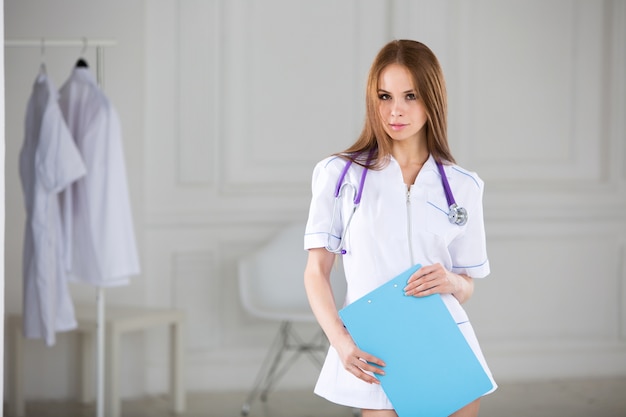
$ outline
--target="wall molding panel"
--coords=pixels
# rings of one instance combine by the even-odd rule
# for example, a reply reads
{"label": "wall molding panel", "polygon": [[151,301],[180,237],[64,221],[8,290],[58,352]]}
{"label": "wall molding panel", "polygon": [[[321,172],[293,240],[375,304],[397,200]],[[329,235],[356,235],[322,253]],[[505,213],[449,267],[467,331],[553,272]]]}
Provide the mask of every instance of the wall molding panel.
{"label": "wall molding panel", "polygon": [[[222,290],[220,280],[215,278],[221,276],[216,271],[215,260],[216,256],[214,252],[199,252],[192,251],[188,252],[173,253],[171,262],[172,266],[171,305],[176,308],[185,310],[188,316],[186,341],[188,350],[199,350],[215,348],[218,344],[222,324],[219,319],[220,315],[219,307]],[[213,280],[206,278],[215,277]]]}
{"label": "wall molding panel", "polygon": [[454,33],[451,22],[452,16],[452,2],[437,2],[425,0],[388,0],[390,21],[389,25],[390,39],[413,39],[424,43],[433,50],[441,64],[447,81],[453,69],[450,63],[453,42],[450,34]]}
{"label": "wall molding panel", "polygon": [[605,87],[611,94],[611,100],[608,112],[610,120],[609,129],[612,140],[608,158],[614,168],[612,169],[622,186],[621,195],[626,195],[626,117],[626,80],[626,47],[623,41],[626,37],[626,5],[623,1],[613,0],[605,10],[608,15],[604,18],[610,26],[610,35],[607,43],[611,60],[610,73]]}
{"label": "wall molding panel", "polygon": [[178,123],[177,158],[178,185],[195,185],[210,186],[214,181],[214,171],[219,130],[219,112],[221,97],[219,66],[220,66],[221,23],[220,14],[220,2],[216,1],[209,2],[198,0],[177,2],[178,57],[177,58],[178,80],[177,119]]}
{"label": "wall molding panel", "polygon": [[606,148],[607,138],[601,123],[601,114],[607,103],[607,97],[602,97],[602,77],[608,64],[602,43],[606,36],[603,13],[606,3],[558,1],[548,3],[537,1],[506,3],[489,0],[473,3],[464,16],[469,21],[462,27],[467,31],[463,36],[471,53],[465,53],[467,71],[464,82],[469,86],[466,92],[462,131],[468,132],[468,149],[470,158],[483,174],[484,178],[492,183],[506,181],[511,187],[521,181],[545,185],[546,179],[558,187],[561,182],[575,181],[606,181],[600,158],[602,148]]}
{"label": "wall molding panel", "polygon": [[618,277],[619,283],[618,294],[620,298],[618,306],[619,308],[619,338],[622,343],[626,343],[626,239],[623,239],[619,248],[618,249],[619,262],[618,269],[619,272]]}
{"label": "wall molding panel", "polygon": [[557,375],[560,379],[573,378],[585,378],[590,376],[601,377],[620,376],[626,374],[626,346],[622,344],[591,344],[567,345],[561,344],[551,347],[544,343],[539,345],[495,346],[488,344],[482,343],[484,352],[496,380],[502,382],[509,381],[532,380],[552,378]]}
{"label": "wall molding panel", "polygon": [[[616,256],[619,252],[619,236],[596,232],[587,234],[538,234],[534,236],[510,234],[505,237],[490,235],[489,253],[492,272],[490,277],[477,281],[477,290],[467,306],[475,327],[482,330],[483,342],[539,343],[550,342],[576,343],[580,341],[620,341],[621,308],[625,300],[621,298],[622,276],[620,270],[621,262]],[[498,312],[497,319],[492,318],[494,310]]]}
{"label": "wall molding panel", "polygon": [[[224,72],[225,93],[223,106],[224,138],[221,159],[229,162],[221,164],[222,192],[226,194],[242,192],[253,193],[291,194],[309,188],[311,171],[315,162],[349,144],[360,130],[360,125],[355,125],[355,111],[354,98],[363,96],[354,81],[355,75],[365,80],[367,72],[355,67],[362,60],[359,31],[367,29],[355,19],[368,11],[360,2],[336,2],[329,0],[312,3],[296,3],[283,0],[262,3],[246,2],[229,2],[224,4]],[[260,37],[252,35],[266,29],[266,36]],[[284,14],[292,15],[293,19],[283,19]]]}

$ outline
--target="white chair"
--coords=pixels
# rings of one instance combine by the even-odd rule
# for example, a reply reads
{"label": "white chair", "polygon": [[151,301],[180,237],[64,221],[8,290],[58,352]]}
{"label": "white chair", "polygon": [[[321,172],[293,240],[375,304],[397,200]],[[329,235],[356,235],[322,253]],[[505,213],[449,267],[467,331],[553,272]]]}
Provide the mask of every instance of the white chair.
{"label": "white chair", "polygon": [[[261,401],[266,401],[270,390],[279,379],[303,352],[321,367],[328,347],[327,339],[320,329],[311,341],[305,341],[296,333],[293,323],[315,322],[315,318],[310,308],[304,287],[303,277],[308,253],[303,248],[304,224],[293,224],[288,226],[257,250],[239,260],[238,265],[239,288],[242,305],[249,314],[259,318],[281,322],[279,332],[262,365],[252,389],[242,407],[242,415],[248,415],[252,403],[260,393]],[[341,307],[345,294],[345,279],[340,264],[334,268],[331,278],[337,306]],[[293,351],[292,357],[284,358],[285,351]]]}

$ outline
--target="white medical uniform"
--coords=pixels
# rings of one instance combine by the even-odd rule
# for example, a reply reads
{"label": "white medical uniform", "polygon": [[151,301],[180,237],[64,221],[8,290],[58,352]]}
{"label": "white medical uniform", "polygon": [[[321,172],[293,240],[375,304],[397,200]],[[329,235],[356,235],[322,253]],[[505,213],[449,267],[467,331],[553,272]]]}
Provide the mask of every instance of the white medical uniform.
{"label": "white medical uniform", "polygon": [[64,252],[58,194],[71,183],[85,174],[85,167],[58,105],[58,92],[42,67],[36,79],[28,102],[25,121],[25,137],[19,158],[19,170],[24,196],[27,216],[23,252],[23,331],[26,338],[43,338],[48,346],[56,344],[55,332],[73,330],[77,325],[67,283],[67,277],[63,261]]}
{"label": "white medical uniform", "polygon": [[[468,210],[468,222],[463,226],[451,224],[448,219],[448,205],[435,159],[431,155],[423,166],[409,191],[404,183],[400,166],[392,156],[386,168],[379,171],[369,169],[364,185],[361,202],[352,219],[345,240],[343,262],[347,283],[346,306],[417,263],[424,265],[439,263],[448,270],[475,278],[486,277],[490,271],[486,248],[482,202],[484,184],[478,176],[457,166],[444,166],[456,202]],[[312,181],[312,199],[304,240],[305,249],[330,246],[336,248],[345,224],[353,207],[353,189],[343,193],[335,222],[331,231],[331,223],[334,201],[334,191],[346,161],[337,157],[328,157],[315,166]],[[368,384],[345,370],[336,351],[331,346],[315,388],[315,393],[335,403],[358,408],[373,409],[393,409],[379,384]],[[491,376],[466,313],[455,297],[450,294],[443,294],[442,298],[489,376]],[[358,188],[363,168],[353,163],[343,182]]]}
{"label": "white medical uniform", "polygon": [[71,272],[70,279],[102,287],[118,286],[128,284],[130,276],[140,273],[125,168],[120,121],[117,112],[97,84],[89,69],[85,67],[74,67],[70,77],[61,88],[59,104],[87,168],[87,175],[72,185],[63,195],[63,218],[70,251],[66,262]]}

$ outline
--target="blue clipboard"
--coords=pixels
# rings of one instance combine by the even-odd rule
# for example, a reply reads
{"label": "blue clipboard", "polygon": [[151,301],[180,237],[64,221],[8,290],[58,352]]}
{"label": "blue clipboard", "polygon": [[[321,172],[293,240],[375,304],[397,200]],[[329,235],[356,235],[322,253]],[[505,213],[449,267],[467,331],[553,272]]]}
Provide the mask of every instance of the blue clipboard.
{"label": "blue clipboard", "polygon": [[339,314],[345,326],[360,349],[380,358],[386,363],[384,376],[376,375],[399,417],[446,417],[493,389],[492,381],[485,372],[447,308],[439,294],[420,298],[404,295],[404,288],[411,275],[420,268],[419,263],[371,292],[340,310]]}

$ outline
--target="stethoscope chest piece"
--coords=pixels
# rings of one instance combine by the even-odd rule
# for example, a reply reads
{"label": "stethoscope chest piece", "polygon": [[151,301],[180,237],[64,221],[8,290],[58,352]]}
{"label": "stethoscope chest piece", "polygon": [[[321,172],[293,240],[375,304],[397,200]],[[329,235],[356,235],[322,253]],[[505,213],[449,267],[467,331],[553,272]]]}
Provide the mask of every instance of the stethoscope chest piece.
{"label": "stethoscope chest piece", "polygon": [[450,223],[462,226],[466,224],[468,218],[468,214],[467,210],[463,207],[459,207],[455,202],[449,208],[448,218]]}
{"label": "stethoscope chest piece", "polygon": [[447,177],[442,164],[437,161],[437,166],[440,174],[442,183],[447,201],[449,206],[448,218],[451,224],[462,226],[466,224],[468,219],[468,213],[466,209],[457,205],[448,182]]}

